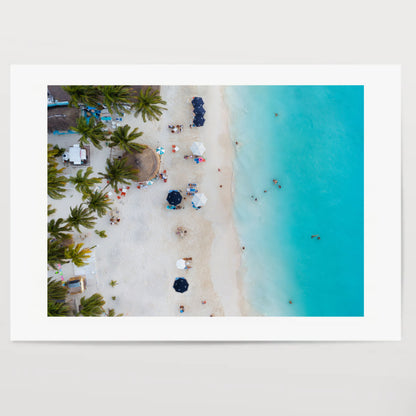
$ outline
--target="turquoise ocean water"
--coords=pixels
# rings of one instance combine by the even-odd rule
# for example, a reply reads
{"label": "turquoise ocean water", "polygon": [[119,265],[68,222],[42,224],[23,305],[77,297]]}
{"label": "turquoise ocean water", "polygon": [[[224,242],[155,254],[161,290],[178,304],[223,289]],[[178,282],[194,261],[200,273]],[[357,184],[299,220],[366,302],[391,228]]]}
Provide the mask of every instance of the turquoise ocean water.
{"label": "turquoise ocean water", "polygon": [[[270,316],[363,316],[364,310],[364,88],[360,86],[235,86],[226,88],[226,99],[230,112],[232,141],[238,141],[234,165],[235,217],[241,243],[246,248],[243,254],[244,285],[247,298],[257,312]],[[320,234],[321,240],[310,238],[313,234]],[[273,184],[274,177],[282,187]]]}

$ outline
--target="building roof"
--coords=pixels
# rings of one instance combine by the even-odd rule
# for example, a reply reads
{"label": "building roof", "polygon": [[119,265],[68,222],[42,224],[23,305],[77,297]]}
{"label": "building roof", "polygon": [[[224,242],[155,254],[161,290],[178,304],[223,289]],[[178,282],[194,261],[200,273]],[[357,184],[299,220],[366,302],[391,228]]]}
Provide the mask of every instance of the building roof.
{"label": "building roof", "polygon": [[77,119],[80,117],[81,113],[80,109],[76,108],[68,107],[53,107],[48,109],[48,132],[61,131],[68,131],[72,127],[76,127],[77,123]]}
{"label": "building roof", "polygon": [[54,100],[61,101],[69,101],[71,97],[70,98],[70,94],[63,90],[61,86],[48,86],[48,92],[53,96]]}

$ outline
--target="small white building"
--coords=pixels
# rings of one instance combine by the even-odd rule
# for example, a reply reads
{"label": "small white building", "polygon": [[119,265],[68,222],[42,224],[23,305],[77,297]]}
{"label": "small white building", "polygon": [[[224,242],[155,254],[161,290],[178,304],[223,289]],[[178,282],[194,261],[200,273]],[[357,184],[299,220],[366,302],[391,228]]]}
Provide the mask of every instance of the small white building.
{"label": "small white building", "polygon": [[86,165],[88,160],[87,149],[83,148],[78,144],[74,144],[73,146],[69,147],[68,151],[65,152],[62,156],[64,162],[69,162],[74,164],[75,165]]}

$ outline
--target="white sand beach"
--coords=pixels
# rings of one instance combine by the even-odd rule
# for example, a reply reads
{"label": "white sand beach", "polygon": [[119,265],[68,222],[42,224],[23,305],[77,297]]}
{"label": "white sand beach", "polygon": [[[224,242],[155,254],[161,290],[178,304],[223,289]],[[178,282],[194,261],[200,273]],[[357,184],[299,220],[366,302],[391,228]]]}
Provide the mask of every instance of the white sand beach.
{"label": "white sand beach", "polygon": [[[128,124],[145,133],[137,141],[155,149],[162,145],[166,151],[161,160],[161,171],[167,170],[168,179],[166,183],[159,179],[145,189],[137,189],[137,183],[132,183],[126,195],[119,200],[112,190],[108,188],[114,201],[113,208],[119,211],[120,224],[110,225],[110,214],[97,220],[96,230],[106,230],[108,238],[101,238],[91,230],[82,229],[82,234],[75,233],[75,242],[83,242],[87,248],[95,246],[90,268],[86,270],[88,287],[84,295],[89,296],[98,291],[106,300],[105,308],[112,308],[126,316],[239,316],[245,310],[238,280],[238,271],[240,267],[241,248],[233,219],[232,173],[233,147],[229,137],[227,109],[223,100],[223,87],[171,86],[161,86],[161,96],[168,103],[160,121],[146,122],[132,114],[124,116],[121,125]],[[199,192],[205,194],[208,199],[206,206],[199,210],[192,209],[190,195],[182,202],[183,210],[170,210],[166,208],[166,197],[169,190],[181,190],[184,197],[188,183],[197,183]],[[49,218],[68,217],[69,207],[81,203],[81,195],[68,184],[66,198],[59,200],[48,200],[58,211]],[[205,102],[206,122],[203,127],[189,128],[193,116],[191,101],[193,96],[202,96]],[[110,148],[98,150],[91,146],[90,160],[95,176],[105,171],[105,163],[110,154]],[[206,149],[204,156],[206,162],[197,164],[191,159],[184,159],[184,155],[191,155],[190,146],[195,141],[201,141]],[[49,134],[49,143],[67,147],[77,142],[79,136],[75,134],[59,135]],[[172,287],[176,277],[185,277],[189,283],[189,290],[182,294],[176,292]],[[184,257],[192,257],[192,268],[188,270],[176,269],[176,261]],[[72,263],[62,267],[63,276],[66,280],[76,272]],[[168,124],[184,124],[184,130],[179,133],[171,133]],[[187,228],[187,237],[179,238],[175,232],[178,225]],[[80,168],[68,167],[64,174],[71,177]],[[114,288],[109,285],[110,280],[116,280],[119,284]],[[177,145],[180,149],[177,153],[172,153],[172,145]],[[178,310],[182,304],[185,310],[182,315]],[[48,276],[54,275],[54,271],[49,271]]]}

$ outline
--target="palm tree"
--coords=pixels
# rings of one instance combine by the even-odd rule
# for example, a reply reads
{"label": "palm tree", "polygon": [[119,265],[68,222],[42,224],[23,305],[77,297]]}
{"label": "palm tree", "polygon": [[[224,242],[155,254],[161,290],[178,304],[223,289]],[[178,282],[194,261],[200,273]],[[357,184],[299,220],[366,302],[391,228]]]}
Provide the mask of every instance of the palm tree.
{"label": "palm tree", "polygon": [[98,190],[88,194],[85,194],[84,198],[88,198],[87,205],[90,211],[95,211],[99,217],[104,216],[109,209],[112,202],[104,191],[98,191]]}
{"label": "palm tree", "polygon": [[48,316],[52,316],[59,317],[69,316],[71,311],[69,305],[63,302],[48,301]]}
{"label": "palm tree", "polygon": [[92,253],[92,250],[88,248],[81,248],[83,247],[83,243],[79,243],[77,244],[71,244],[65,251],[65,257],[73,262],[75,266],[79,267],[84,266],[88,264],[85,260],[89,258],[91,256],[88,254]]}
{"label": "palm tree", "polygon": [[132,141],[143,135],[143,133],[138,131],[138,128],[136,128],[131,132],[129,133],[131,127],[128,125],[124,125],[126,126],[119,127],[114,131],[110,138],[110,142],[109,147],[113,147],[118,146],[120,149],[129,153],[133,153],[135,151],[140,153],[147,147]]}
{"label": "palm tree", "polygon": [[107,236],[106,232],[104,231],[106,230],[100,230],[102,231],[95,230],[95,233],[98,235],[102,238],[106,238]]}
{"label": "palm tree", "polygon": [[56,209],[52,208],[52,205],[50,204],[48,204],[48,216],[49,216],[56,212]]}
{"label": "palm tree", "polygon": [[53,199],[61,199],[65,197],[64,193],[66,190],[65,186],[68,180],[65,176],[58,175],[63,172],[64,168],[60,169],[57,169],[51,165],[48,165],[48,195]]}
{"label": "palm tree", "polygon": [[102,100],[102,104],[106,106],[111,114],[114,112],[119,115],[126,111],[125,105],[131,105],[131,97],[132,89],[127,86],[98,86],[97,88],[100,94],[100,99]]}
{"label": "palm tree", "polygon": [[85,145],[90,142],[98,149],[102,149],[102,145],[99,143],[106,140],[108,138],[106,136],[110,134],[109,132],[105,131],[106,126],[100,121],[96,121],[96,119],[92,117],[88,120],[84,117],[77,118],[77,126],[71,128],[76,132],[82,136],[78,140],[81,145]]}
{"label": "palm tree", "polygon": [[73,208],[70,206],[70,214],[66,221],[68,225],[74,228],[79,232],[81,232],[79,227],[82,226],[89,229],[93,228],[95,224],[94,220],[98,219],[91,215],[91,211],[87,208],[83,208],[82,204]]}
{"label": "palm tree", "polygon": [[98,173],[107,180],[108,184],[113,188],[116,193],[119,193],[118,188],[119,184],[130,184],[132,180],[136,180],[137,178],[138,170],[126,165],[127,158],[121,159],[115,159],[112,161],[109,159],[107,159],[106,169],[106,173]]}
{"label": "palm tree", "polygon": [[76,176],[69,177],[68,181],[75,185],[75,189],[79,192],[85,195],[89,195],[91,192],[90,188],[96,184],[101,183],[101,179],[97,177],[88,178],[93,172],[92,167],[88,167],[84,173],[82,169],[77,170]]}
{"label": "palm tree", "polygon": [[109,284],[110,284],[111,287],[114,287],[118,285],[118,282],[115,280],[111,280]]}
{"label": "palm tree", "polygon": [[48,144],[48,155],[47,153],[48,167],[49,165],[55,168],[58,166],[58,162],[56,161],[56,157],[58,157],[60,152],[60,148],[54,147],[50,144]]}
{"label": "palm tree", "polygon": [[95,293],[90,297],[86,299],[85,296],[81,298],[80,303],[80,311],[78,315],[89,316],[101,316],[105,311],[103,307],[106,304],[101,294]]}
{"label": "palm tree", "polygon": [[120,317],[124,315],[122,314],[117,314],[116,316],[115,310],[109,308],[107,314],[106,312],[106,316],[111,317]]}
{"label": "palm tree", "polygon": [[49,277],[48,280],[47,289],[48,297],[48,301],[65,301],[67,297],[68,289],[67,287],[62,285],[61,281],[57,280],[55,280],[51,277]]}
{"label": "palm tree", "polygon": [[59,199],[64,198],[65,186],[67,182],[67,178],[64,176],[59,175],[66,169],[64,168],[58,169],[58,162],[56,161],[56,157],[60,150],[54,148],[49,143],[48,148],[48,194],[51,198],[55,199]]}
{"label": "palm tree", "polygon": [[53,219],[48,222],[48,232],[50,236],[55,238],[58,240],[67,240],[65,239],[71,238],[71,235],[66,233],[70,231],[71,231],[71,227],[67,224],[65,224],[65,220],[61,218],[60,218],[56,220]]}
{"label": "palm tree", "polygon": [[161,105],[166,105],[166,102],[161,98],[159,90],[153,90],[150,86],[146,90],[142,89],[140,91],[136,103],[132,104],[135,111],[135,118],[141,113],[144,122],[155,119],[159,121],[159,117],[162,115],[162,111],[167,109]]}
{"label": "palm tree", "polygon": [[71,97],[70,100],[70,105],[74,107],[79,107],[79,104],[82,104],[92,106],[96,106],[98,102],[97,100],[99,93],[97,87],[93,86],[63,86],[62,89],[69,93]]}
{"label": "palm tree", "polygon": [[65,259],[65,248],[61,241],[50,238],[48,238],[48,265],[52,268],[56,270],[59,263],[67,263],[69,262]]}

